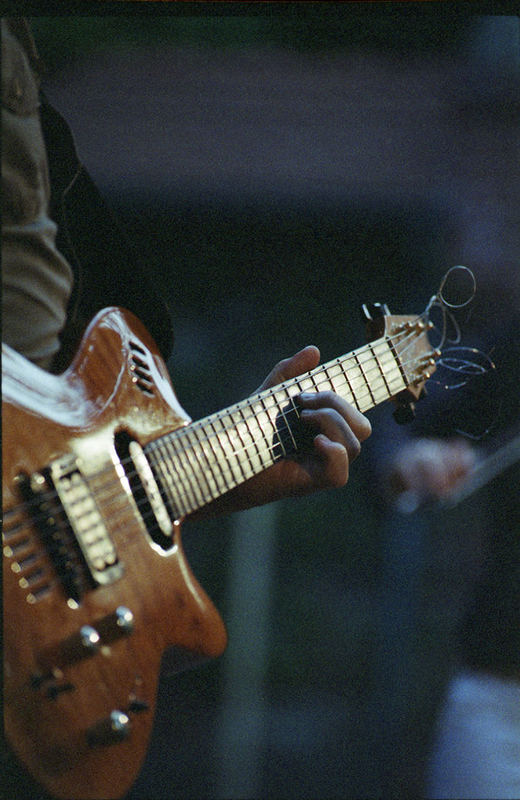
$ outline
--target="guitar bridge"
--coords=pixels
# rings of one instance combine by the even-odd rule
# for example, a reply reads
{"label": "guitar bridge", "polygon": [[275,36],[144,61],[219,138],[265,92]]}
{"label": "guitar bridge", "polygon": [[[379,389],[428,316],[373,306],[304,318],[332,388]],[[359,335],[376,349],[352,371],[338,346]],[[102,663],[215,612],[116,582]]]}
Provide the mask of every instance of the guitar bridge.
{"label": "guitar bridge", "polygon": [[45,471],[34,473],[29,477],[20,476],[21,490],[28,503],[32,518],[53,565],[57,576],[67,596],[78,603],[86,591],[96,585],[106,585],[119,578],[123,571],[114,546],[88,486],[78,467],[74,456],[70,454],[55,460]]}

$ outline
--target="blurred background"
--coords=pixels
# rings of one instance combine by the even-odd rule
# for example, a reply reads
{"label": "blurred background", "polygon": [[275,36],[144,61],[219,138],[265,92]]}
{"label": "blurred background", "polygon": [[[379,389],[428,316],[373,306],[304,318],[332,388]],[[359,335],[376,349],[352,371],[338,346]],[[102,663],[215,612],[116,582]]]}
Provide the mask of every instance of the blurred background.
{"label": "blurred background", "polygon": [[[380,301],[400,315],[423,311],[450,266],[463,263],[475,273],[478,294],[458,315],[464,345],[479,348],[495,362],[491,383],[475,381],[470,391],[449,392],[435,384],[406,431],[394,422],[390,403],[369,414],[374,430],[344,489],[184,527],[184,544],[192,568],[226,620],[231,641],[224,657],[189,674],[161,676],[158,713],[150,753],[130,798],[214,797],[218,798],[371,796],[391,794],[418,796],[435,713],[447,676],[445,640],[457,615],[457,604],[442,604],[443,581],[423,589],[424,541],[430,519],[399,514],[384,502],[384,465],[404,438],[416,433],[467,434],[488,450],[518,415],[520,253],[519,96],[519,18],[462,12],[456,4],[433,4],[430,12],[411,4],[166,4],[113,15],[35,17],[32,27],[47,68],[45,93],[71,124],[81,158],[140,248],[144,262],[174,309],[175,346],[169,366],[180,401],[194,420],[252,393],[277,361],[314,342],[325,361],[348,352],[366,341],[360,305]],[[427,591],[428,625],[418,612],[420,591]]]}

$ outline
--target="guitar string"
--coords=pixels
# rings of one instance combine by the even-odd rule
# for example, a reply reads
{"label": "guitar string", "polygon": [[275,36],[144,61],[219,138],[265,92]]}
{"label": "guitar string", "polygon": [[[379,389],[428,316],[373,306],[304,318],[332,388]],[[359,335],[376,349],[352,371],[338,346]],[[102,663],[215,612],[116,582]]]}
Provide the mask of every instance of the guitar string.
{"label": "guitar string", "polygon": [[[208,480],[204,478],[209,494],[198,478],[197,472],[190,468],[188,472],[178,461],[178,468],[173,467],[175,474],[169,469],[168,474],[164,476],[171,492],[173,486],[173,498],[176,505],[181,507],[185,513],[189,513],[223,493],[217,485],[217,494],[213,491]],[[225,446],[221,445],[225,460],[229,465],[228,470],[220,468],[219,473],[226,482],[226,473],[232,480],[225,490],[235,487],[241,480],[237,482],[231,465],[237,466],[238,458],[249,450],[252,454],[248,458],[251,471],[247,478],[252,477],[263,468],[262,458],[268,455],[273,459],[272,464],[276,460],[275,451],[284,456],[284,447],[281,441],[277,441],[267,446],[263,446],[261,451],[257,455],[258,445],[258,440],[253,438],[252,443],[238,448],[232,445],[231,452],[226,452]],[[198,450],[202,459],[206,456],[201,442],[197,439],[194,446],[188,439],[188,446],[184,445],[182,453],[192,450]],[[299,414],[299,409],[293,406],[285,412],[285,417]],[[179,432],[181,437],[189,437],[190,432],[189,427]],[[273,437],[278,433],[275,423],[270,419]],[[203,469],[198,471],[203,477],[207,472],[207,467],[203,465]],[[254,470],[253,460],[259,464],[260,470]],[[202,503],[196,498],[199,494],[202,498]],[[262,432],[263,440],[267,438],[265,432]],[[294,397],[289,396],[289,400],[294,401]],[[235,430],[237,425],[233,425],[231,430]],[[187,490],[183,488],[183,484],[187,484]],[[195,460],[200,461],[195,453]],[[196,501],[194,505],[190,497]],[[400,385],[401,375],[398,379]],[[274,406],[273,411],[278,407]]]}
{"label": "guitar string", "polygon": [[[177,496],[175,499],[181,506],[181,516],[210,501],[205,498],[205,490],[201,487],[200,495],[203,499],[202,505],[197,498],[197,492],[190,477],[184,469],[182,475],[177,474],[177,479],[172,482],[176,485]],[[113,468],[104,468],[104,471],[110,474],[110,482],[102,487],[98,487],[98,505],[101,491],[105,493],[109,492],[112,487],[118,490],[114,499],[117,503],[118,498],[121,498],[120,486],[120,480],[112,479],[113,472]],[[31,505],[38,507],[47,500],[55,499],[58,493],[54,490],[50,490],[25,503],[27,509]],[[265,458],[267,456],[273,458],[273,464],[277,456],[277,450],[283,456],[283,449],[280,442],[276,442],[258,452]],[[229,483],[226,473],[231,477],[231,486],[226,486],[225,492],[228,488],[232,488],[236,483],[233,471],[230,466],[227,470],[221,467],[220,473],[224,475],[225,484]],[[236,459],[242,451],[236,449],[230,454],[224,451],[226,465],[230,463],[231,459]],[[21,529],[23,529],[28,526],[24,523],[9,531],[11,537]],[[39,518],[36,514],[32,519],[32,523],[45,519],[46,514],[42,513]],[[142,502],[135,501],[138,507],[144,505],[148,506],[147,498],[144,498]],[[104,511],[107,512],[107,507],[112,501],[107,502],[104,500]],[[189,448],[184,447],[183,454],[186,455],[186,450],[195,448],[190,444]],[[20,505],[17,509],[11,509],[11,514],[20,509]],[[102,472],[101,470],[95,477],[99,479]],[[245,452],[250,445],[241,449]],[[273,424],[273,435],[275,431],[275,427],[271,420],[271,424]],[[146,522],[147,516],[143,514],[143,518]],[[153,517],[153,511],[147,515]],[[257,448],[257,441],[252,444]],[[195,445],[200,446],[200,442],[197,441]],[[191,498],[195,499],[195,506],[192,501]],[[214,494],[210,488],[210,495]],[[182,488],[185,483],[187,488]],[[274,405],[271,411],[277,407]],[[221,431],[227,431],[224,427]],[[194,472],[195,480],[198,480]],[[76,503],[72,502],[71,507]],[[112,523],[114,520],[112,513]],[[263,435],[265,440],[265,432]]]}
{"label": "guitar string", "polygon": [[[397,362],[391,352],[390,348],[386,351],[385,356],[390,356],[385,364],[377,355],[373,357],[379,365],[369,367],[366,372],[362,370],[354,354],[359,354],[360,351],[368,352],[372,351],[379,344],[390,341],[390,337],[383,337],[383,338],[364,348],[360,348],[352,353],[345,357],[341,357],[318,368],[311,373],[291,379],[275,387],[265,390],[258,395],[248,398],[251,402],[245,404],[251,407],[255,401],[258,403],[260,398],[264,399],[273,399],[275,394],[282,392],[286,392],[290,387],[297,386],[307,380],[311,379],[315,385],[317,391],[319,391],[319,387],[325,384],[333,385],[329,372],[336,366],[340,366],[350,360],[359,368],[364,377],[368,377],[373,371],[381,374],[380,367],[390,363],[398,370]],[[26,508],[32,505],[38,506],[47,499],[54,499],[57,495],[56,491],[52,490],[48,492],[43,492],[38,496],[15,507],[7,510],[6,515],[11,516],[14,514],[19,513],[22,508]],[[205,420],[200,420],[186,427],[165,436],[175,436],[179,439],[184,436],[188,436],[194,426],[199,427],[211,416]],[[340,388],[349,387],[349,394],[352,394],[350,381],[339,372],[334,386],[334,390],[339,393]],[[232,459],[236,459],[241,452],[253,447],[257,447],[258,441],[254,442],[241,450],[234,450],[230,455],[224,451],[225,461],[229,462]],[[361,394],[359,391],[356,395],[358,402],[363,401],[372,395],[367,382],[366,390]],[[272,453],[281,448],[281,442],[275,442],[275,444],[263,450],[264,455]],[[401,337],[400,347],[406,339],[412,340],[416,338],[416,334],[411,333]],[[97,478],[101,475],[104,470],[109,471],[112,475],[113,465],[111,464],[92,477]],[[285,416],[294,414],[299,411],[293,406],[285,412]],[[219,434],[227,434],[229,430],[233,430],[236,426],[235,424],[228,428],[223,427]],[[401,365],[405,369],[416,361],[406,362],[400,360]],[[243,420],[247,425],[249,419],[256,418],[256,414],[252,414],[248,417],[244,417]],[[227,409],[219,413],[219,420],[226,416]],[[287,395],[287,401],[294,401],[294,396]],[[233,477],[233,472],[231,467],[226,471]],[[276,402],[269,410],[274,411],[277,407]],[[271,419],[271,425],[273,425],[273,434],[276,433],[276,428]],[[119,479],[112,481],[118,486],[120,486],[120,482]],[[199,449],[201,444],[197,439],[196,445]],[[193,445],[189,443],[189,449],[194,449]],[[183,492],[183,496],[189,495],[189,492]],[[408,347],[400,353],[401,357]],[[130,458],[123,461],[123,465],[125,461],[131,462]],[[369,363],[367,359],[362,365]],[[196,495],[192,489],[191,494]],[[338,377],[343,379],[338,381]],[[234,486],[236,483],[233,478]],[[401,375],[399,371],[399,379]],[[244,404],[236,404],[241,406]],[[130,473],[129,477],[133,477]],[[264,409],[267,415],[267,410]]]}
{"label": "guitar string", "polygon": [[[180,518],[213,499],[214,493],[207,482],[207,486],[210,492],[210,498],[206,497],[206,490],[199,484],[197,488],[192,482],[193,477],[198,482],[196,473],[192,468],[191,477],[181,465],[182,473],[178,472],[176,478],[172,474],[172,479],[167,482],[175,486],[174,497],[174,503],[180,507]],[[250,445],[246,445],[241,448],[233,448],[231,453],[223,449],[224,461],[229,468],[220,467],[219,472],[227,486],[223,492],[218,489],[217,496],[238,484],[230,464],[249,449],[255,448],[258,452],[260,460],[267,457],[274,463],[278,456],[284,454],[284,449],[281,442],[270,439],[271,444],[264,446],[268,434],[262,433],[263,448],[259,449],[258,440],[254,440]],[[104,494],[103,507],[105,515],[109,514],[112,524],[117,524],[117,515],[127,513],[127,505],[121,491],[120,479],[113,479],[113,465],[110,467],[98,472],[93,478],[99,479],[103,471],[110,475],[110,481],[97,489],[98,504],[102,504],[99,497]],[[35,498],[27,503],[27,505],[34,503],[37,508],[43,501],[56,498],[57,493],[54,489]],[[141,515],[145,522],[150,518],[154,518],[154,512],[149,507],[148,499],[146,497],[141,501],[134,500],[138,509],[144,505],[149,509],[147,513]],[[201,442],[197,439],[194,445],[188,441],[188,448],[184,443],[181,455],[189,458],[188,451],[200,450]],[[174,435],[178,433],[187,438],[190,433],[190,426],[178,432],[174,432]],[[299,410],[293,406],[285,413],[286,417],[294,414],[298,415]],[[277,433],[276,426],[266,410],[266,414],[269,418],[273,436]],[[109,506],[119,502],[122,508],[109,511]],[[223,427],[219,433],[221,435],[236,427],[230,428]],[[109,494],[111,489],[117,489],[111,500]],[[276,403],[268,410],[272,412],[278,409]],[[34,516],[32,522],[38,522],[38,516]],[[341,385],[347,385],[348,381],[342,380]],[[131,480],[132,475],[126,472],[126,476]],[[321,381],[321,383],[330,383],[329,379]],[[197,494],[202,498],[202,504],[198,499]],[[294,396],[289,398],[294,402]],[[320,382],[316,382],[319,389]],[[43,513],[41,519],[46,518]],[[339,390],[339,384],[337,380],[337,387]],[[323,370],[323,375],[328,371]],[[368,391],[364,393],[368,397]],[[281,390],[279,385],[276,389]],[[252,414],[251,418],[257,416]],[[76,503],[72,502],[71,507]],[[396,363],[392,357],[392,362]],[[199,472],[204,473],[204,469]],[[249,477],[254,476],[254,472]]]}
{"label": "guitar string", "polygon": [[[303,375],[291,380],[271,389],[265,391],[268,398],[272,398],[275,393],[279,393],[282,389],[286,389],[288,384],[297,384],[309,376]],[[339,358],[334,362],[330,362],[315,372],[315,376],[319,378],[321,375],[325,375],[325,379],[321,381],[321,384],[327,383],[327,384],[331,382],[328,374],[330,367],[336,363],[340,363],[343,359]],[[274,445],[267,449],[264,448],[264,456],[266,452],[274,453],[275,448],[280,449],[281,445],[279,441]],[[233,451],[230,455],[225,452],[225,459],[228,463],[232,459],[236,459],[237,455],[237,451]],[[34,499],[34,504],[32,500],[28,503],[39,505],[45,498],[46,493],[42,493],[42,496]],[[191,426],[174,432],[173,435],[178,434],[188,434]],[[232,483],[236,486],[236,482],[233,476],[233,472],[231,467],[227,471],[233,478]],[[46,494],[50,497],[56,497],[56,491],[52,491]],[[345,361],[349,360],[355,360],[352,354],[344,358]],[[367,389],[361,399],[363,399],[371,394]],[[15,509],[10,509],[11,514],[19,511],[20,506]],[[287,410],[286,415],[295,412],[295,408]],[[182,497],[190,494],[190,490],[182,492]],[[349,382],[346,379],[342,381],[342,386],[346,386]],[[191,495],[196,497],[196,492],[193,491],[193,487],[191,487]],[[318,380],[316,383],[316,388],[319,389],[320,383]],[[226,434],[228,429],[223,428],[221,432]],[[111,467],[103,468],[112,472],[112,464]],[[116,485],[120,486],[120,482],[119,479],[115,481]],[[101,470],[97,475],[91,477],[98,477],[102,472]],[[379,370],[379,367],[372,367],[373,370]],[[197,446],[200,447],[200,442],[197,440]],[[186,475],[185,477],[188,482],[189,487],[189,479]],[[194,508],[189,508],[188,514]],[[392,356],[391,362],[395,363]],[[223,417],[226,412],[221,412]],[[404,367],[408,365],[402,362]],[[274,410],[275,406],[274,406],[269,410]],[[256,447],[255,441],[250,447],[254,445]],[[408,338],[415,338],[415,336],[411,336]],[[275,431],[275,427],[273,427],[273,434]],[[334,388],[339,389],[339,385]],[[23,505],[27,505],[26,501]],[[234,424],[231,429],[235,427]],[[379,343],[382,340],[378,340]],[[191,444],[189,448],[192,448]]]}
{"label": "guitar string", "polygon": [[[112,488],[118,488],[117,494],[112,499],[104,500],[104,509],[105,513],[111,521],[112,525],[117,525],[117,517],[128,513],[127,503],[123,503],[123,498],[120,491],[120,483],[112,480],[111,483],[105,485],[102,489],[106,494]],[[194,490],[189,478],[187,478],[189,490],[180,491],[179,487],[183,484],[179,481],[176,482],[177,492],[177,502],[180,500],[183,504],[179,518],[180,518],[213,499],[212,497],[205,497],[204,492],[200,493],[203,500],[201,504],[197,499],[194,506],[190,497],[196,498],[196,493]],[[157,522],[154,512],[149,506],[145,498],[142,503],[136,502],[137,508],[145,502],[147,506],[147,512],[141,515],[145,524],[149,518],[153,519]],[[120,508],[112,510],[108,515],[108,506],[118,502],[119,500]],[[279,443],[269,449],[273,452],[279,445]],[[185,504],[187,497],[189,500],[188,505]],[[22,529],[29,526],[23,525]]]}
{"label": "guitar string", "polygon": [[[181,455],[185,455],[189,462],[190,453],[194,453],[194,460],[198,466],[202,466],[202,470],[193,470],[190,465],[189,472],[180,465],[181,470],[175,470],[176,475],[173,474],[171,469],[168,470],[169,474],[165,476],[168,483],[177,487],[177,499],[184,499],[190,495],[196,500],[195,508],[190,502],[189,511],[193,510],[201,505],[197,499],[199,493],[203,499],[203,503],[208,502],[205,489],[198,479],[196,472],[200,472],[203,476],[208,473],[208,466],[211,470],[211,463],[201,464],[198,453],[202,459],[207,458],[202,444],[208,444],[213,449],[208,441],[211,438],[216,439],[222,451],[220,458],[224,455],[224,459],[229,462],[230,465],[228,470],[219,469],[219,474],[225,476],[226,472],[231,478],[231,485],[226,487],[224,491],[237,485],[231,465],[231,463],[235,464],[235,468],[239,466],[238,457],[249,449],[255,457],[257,456],[261,466],[262,457],[269,453],[274,453],[276,449],[283,450],[283,444],[279,441],[267,448],[264,446],[261,452],[259,451],[258,444],[258,439],[251,436],[250,430],[247,432],[252,439],[251,443],[240,448],[232,445],[231,452],[226,452],[226,448],[220,441],[219,436],[224,435],[228,436],[229,431],[237,432],[237,428],[244,419],[248,419],[243,417],[237,424],[234,419],[232,426],[227,428],[223,426],[220,431],[216,432],[210,437],[206,436],[203,442],[196,438],[194,444],[189,438],[193,436],[194,428],[198,425],[199,429],[207,427],[207,420],[202,420],[189,426],[164,437],[170,444],[175,439],[182,444],[182,450]],[[287,401],[293,402],[293,407],[284,412],[284,419],[295,413],[298,417],[299,412],[298,408],[294,406],[294,396],[289,395],[287,389],[289,385],[299,385],[302,381],[302,375],[275,388],[278,395],[282,389],[287,396]],[[326,378],[322,383],[326,383],[332,386],[335,390],[339,390],[338,374],[335,376],[336,382],[336,386],[333,385],[330,373],[331,368],[342,360],[337,358],[336,362],[329,362],[322,371]],[[385,392],[388,391],[388,396],[392,396],[396,392],[389,389],[388,378],[380,366],[384,365],[383,361],[376,356],[376,361],[379,361],[379,366],[372,368],[377,371],[381,378],[381,389],[385,384]],[[398,381],[402,379],[394,358],[388,349],[385,354],[390,355],[386,363],[391,363],[396,374],[398,373]],[[370,396],[372,400],[370,404],[374,405],[383,400],[379,400],[373,403],[373,393],[367,385],[367,390],[361,399]],[[204,478],[206,484],[209,491],[209,497],[213,499],[215,494],[209,483],[208,479]],[[154,443],[154,449],[160,450],[163,447],[161,438]],[[277,433],[277,427],[271,418],[269,421],[273,431],[270,431],[273,435]],[[259,405],[254,396],[251,400],[250,406]],[[361,374],[367,375],[371,370],[364,371],[358,363]],[[343,386],[350,385],[349,380],[343,380],[341,384]],[[256,420],[258,419],[258,412],[250,416]],[[221,489],[217,486],[217,496],[222,493]],[[184,482],[188,487],[187,491],[182,489]],[[276,402],[270,411],[277,409]],[[262,430],[262,437],[265,441],[266,435]],[[256,473],[254,471],[246,477],[251,477]],[[252,464],[252,459],[249,455],[249,463]],[[264,408],[265,413],[269,417],[268,411]],[[170,460],[172,459],[163,459],[163,463]],[[223,418],[227,412],[221,412]],[[222,421],[221,417],[214,422]],[[182,441],[183,438],[187,439],[187,443]],[[196,483],[191,483],[194,477]],[[179,459],[177,458],[177,462],[179,465]],[[369,362],[364,361],[365,365]],[[255,450],[259,452],[256,455]],[[238,483],[243,482],[240,479]]]}
{"label": "guitar string", "polygon": [[[265,413],[279,406],[275,398],[276,394],[285,393],[284,401],[288,402],[293,401],[297,393],[290,395],[287,390],[295,386],[304,391],[300,385],[310,379],[315,385],[316,390],[320,390],[321,386],[328,384],[339,394],[339,388],[348,387],[350,396],[349,402],[356,404],[354,400],[363,401],[374,393],[366,386],[368,381],[364,381],[362,393],[358,391],[353,394],[351,390],[351,382],[341,372],[334,376],[335,386],[329,371],[337,366],[341,366],[341,358],[335,361],[331,361],[315,372],[293,378],[276,386],[266,390],[222,411],[192,423],[185,427],[179,429],[165,436],[188,437],[192,431],[206,427],[212,419],[216,424],[247,406],[252,408],[260,403],[264,405]],[[395,372],[401,379],[401,373],[391,352],[387,351],[384,356],[388,356],[386,363],[392,364]],[[367,371],[359,369],[364,378],[372,372],[376,372],[381,378],[382,386],[385,380],[381,375],[380,366],[375,367],[371,366]],[[262,410],[246,416],[242,415],[240,422],[248,423],[250,419],[257,419]],[[220,434],[236,428],[235,422],[227,430],[224,426],[218,433]],[[266,408],[263,400],[274,400],[273,406]],[[295,411],[293,407],[281,413],[286,415]],[[321,375],[325,376],[323,380],[313,380],[316,376],[320,377]],[[402,362],[402,366],[406,368],[409,364],[414,362]],[[387,365],[382,360],[378,359],[380,365]],[[160,443],[163,437],[155,441]],[[370,362],[364,361],[363,366]],[[338,383],[338,377],[343,379]],[[356,361],[355,366],[359,366]]]}
{"label": "guitar string", "polygon": [[[251,408],[259,402],[258,398],[273,400],[275,394],[282,392],[287,393],[287,389],[294,385],[298,385],[309,379],[307,374],[290,380],[270,389],[266,390],[258,395],[248,399],[250,402],[245,404]],[[335,361],[322,366],[316,374],[318,379],[313,381],[317,390],[324,384],[328,384],[333,385],[330,373],[331,367],[341,366],[341,357]],[[213,415],[210,417],[197,421],[186,427],[174,431],[172,435],[179,440],[190,435],[193,430],[202,427]],[[352,394],[349,379],[344,379],[338,382],[338,377],[344,377],[340,372],[339,376],[334,376],[336,381],[335,389],[338,390],[348,385],[350,394]],[[233,411],[233,406],[215,415],[215,421],[222,422],[225,418],[230,416],[230,410]],[[361,402],[370,395],[370,390],[365,390],[363,393],[357,392],[357,397]],[[221,435],[227,435],[228,431],[235,429],[235,424],[226,428],[224,424],[218,434]],[[247,425],[252,418],[256,419],[258,414],[252,414],[248,417],[243,415],[241,421]],[[392,355],[387,350],[384,356],[388,355],[386,363],[390,362],[395,368],[395,361]],[[276,402],[270,407],[264,405],[264,411],[268,417],[268,411],[273,411],[277,406]],[[363,374],[368,375],[373,371],[380,373],[380,367],[372,367]],[[42,492],[38,497],[38,502],[48,499],[46,494]],[[294,407],[284,412],[286,417],[296,411]],[[356,361],[356,367],[358,362],[350,355],[344,359]],[[288,395],[287,400],[291,400],[294,404],[294,396]],[[102,474],[102,470],[92,477],[96,478]],[[273,426],[273,433],[276,432],[276,426],[270,421]],[[380,364],[384,366],[387,365],[380,359]],[[112,471],[112,465],[109,467],[103,468]],[[195,443],[200,447],[200,439]],[[244,404],[237,404],[236,407],[241,406],[242,408]],[[216,432],[212,438],[218,438]],[[324,380],[319,380],[324,375]],[[360,368],[360,374],[364,373]],[[131,462],[130,458],[125,461]],[[125,462],[123,459],[123,466]]]}
{"label": "guitar string", "polygon": [[[251,429],[248,425],[249,419],[254,419],[265,441],[266,435],[265,431],[262,431],[261,425],[258,420],[259,412],[251,414],[249,418],[242,414],[237,424],[234,419],[232,426],[228,427],[223,426],[220,430],[216,430],[216,425],[213,426],[215,432],[211,437],[215,439],[225,456],[228,460],[237,458],[249,450],[261,460],[262,456],[266,454],[269,450],[263,446],[262,450],[255,454],[255,450],[259,450],[258,445],[258,439],[251,435]],[[189,426],[183,429],[178,432],[177,440],[181,445],[183,453],[188,451],[188,459],[190,450],[198,450],[204,459],[205,455],[203,445],[210,437],[206,436],[203,442],[199,439],[195,438],[194,445],[191,440],[198,435],[194,427],[204,430],[207,426],[207,421],[203,420],[193,426]],[[294,385],[298,386],[303,382],[297,378],[277,388],[276,394],[282,394],[284,399],[288,404],[293,403],[287,410],[282,413],[282,427],[284,421],[288,422],[288,418],[294,415],[299,416],[300,409],[294,405],[295,401],[294,399],[295,395],[290,395],[289,390]],[[273,419],[269,416],[269,412],[278,411],[278,404],[276,401],[273,406],[269,408],[266,404],[257,399],[253,396],[249,405],[252,411],[260,406],[260,413],[263,411],[269,419],[269,425],[273,428],[268,432],[273,436],[279,433],[278,427]],[[238,426],[246,427],[247,431],[247,435],[252,438],[252,442],[239,448],[232,444],[230,440],[225,438],[229,434],[229,430],[236,434]],[[321,382],[331,386],[339,392],[340,387],[339,374],[335,376],[336,386],[334,386],[330,373],[330,364],[328,369],[324,372],[326,379]],[[162,450],[162,440],[158,440],[154,444],[153,449]],[[283,445],[279,440],[274,447],[279,450],[283,450]],[[344,380],[341,383],[341,387],[349,385],[348,381]],[[229,453],[229,448],[228,444],[231,444],[232,453]],[[221,443],[221,437],[224,438],[225,445]],[[227,471],[232,475],[232,469]],[[187,440],[187,444],[182,441],[183,439]],[[320,385],[316,381],[318,390]],[[395,364],[393,357],[391,362]],[[381,378],[382,386],[384,378]],[[364,392],[367,396],[370,392]],[[236,435],[240,436],[239,431]],[[271,447],[271,451],[275,448]]]}
{"label": "guitar string", "polygon": [[[197,451],[204,457],[201,440],[196,440],[193,444],[189,439],[191,425],[180,431],[181,437],[188,438],[188,444],[183,444],[181,455],[189,459],[191,451],[195,460],[197,469],[190,468],[189,474],[181,465],[177,457],[177,462],[180,468],[176,472],[175,476],[170,469],[168,475],[163,475],[168,484],[175,486],[174,497],[175,505],[180,506],[181,512],[180,516],[190,512],[237,485],[231,465],[227,470],[220,467],[219,474],[227,485],[222,492],[216,479],[214,481],[217,492],[215,493],[206,475],[211,471],[209,462],[206,466],[199,458]],[[276,459],[276,450],[283,456],[283,445],[279,441],[259,449],[258,439],[253,439],[251,443],[239,448],[234,447],[231,453],[224,451],[224,460],[228,464],[237,459],[248,450],[257,451],[254,455],[258,455],[258,463],[261,469],[246,476],[251,477],[263,468],[262,459],[268,457],[272,458],[272,464]],[[148,499],[144,498],[141,502],[135,501],[138,507],[144,505],[149,506]],[[201,484],[197,477],[197,471],[204,477],[206,488]],[[144,521],[149,517],[154,517],[153,509],[147,514],[142,514]],[[298,413],[298,409],[292,408],[285,414]],[[121,495],[119,490],[114,500],[117,502]],[[276,430],[274,423],[270,420],[274,434]],[[125,502],[123,513],[128,510]],[[225,427],[218,433],[227,432]],[[231,482],[226,478],[226,474],[231,477]],[[263,432],[263,442],[267,437]],[[198,499],[198,494],[202,499],[201,503]],[[251,455],[248,462],[252,464]],[[109,483],[105,488],[111,489]],[[194,505],[192,499],[196,501]]]}

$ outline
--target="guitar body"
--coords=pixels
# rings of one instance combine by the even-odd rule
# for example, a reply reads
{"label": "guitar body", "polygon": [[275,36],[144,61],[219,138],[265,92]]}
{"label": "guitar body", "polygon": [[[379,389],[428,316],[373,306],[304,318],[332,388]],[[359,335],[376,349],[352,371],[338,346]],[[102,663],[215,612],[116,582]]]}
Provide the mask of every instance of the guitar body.
{"label": "guitar body", "polygon": [[363,412],[388,399],[418,398],[439,354],[431,349],[427,333],[433,323],[420,317],[377,316],[376,339],[361,348],[192,423],[177,401],[163,361],[152,339],[133,314],[114,308],[100,312],[87,330],[73,363],[63,375],[53,377],[7,347],[2,348],[3,533],[4,709],[7,740],[18,759],[52,796],[66,800],[103,800],[120,797],[130,788],[144,759],[152,727],[161,659],[168,650],[168,668],[181,670],[223,653],[227,634],[218,613],[191,573],[181,546],[180,521],[283,458],[292,458],[299,448],[300,412],[294,396],[303,391],[334,391]]}
{"label": "guitar body", "polygon": [[128,456],[128,441],[145,444],[190,422],[177,401],[164,364],[146,330],[131,313],[109,308],[94,319],[70,368],[62,376],[49,375],[6,347],[3,356],[3,494],[4,522],[3,612],[5,733],[12,750],[38,782],[58,798],[82,800],[121,797],[133,783],[145,755],[152,726],[161,658],[170,647],[179,670],[223,653],[227,635],[219,615],[191,573],[182,550],[179,521],[155,538],[150,530],[151,507],[143,491],[138,495],[131,486],[135,472]]}

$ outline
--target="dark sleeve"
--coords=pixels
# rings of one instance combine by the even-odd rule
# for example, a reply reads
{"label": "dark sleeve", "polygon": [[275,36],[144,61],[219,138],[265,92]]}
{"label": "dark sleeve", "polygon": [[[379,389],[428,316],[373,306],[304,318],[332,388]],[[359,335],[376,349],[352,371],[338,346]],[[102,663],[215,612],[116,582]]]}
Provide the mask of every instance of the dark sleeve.
{"label": "dark sleeve", "polygon": [[62,360],[69,360],[67,351],[74,351],[78,338],[85,326],[100,309],[113,305],[127,308],[139,317],[155,340],[164,358],[169,356],[173,342],[173,334],[170,312],[164,296],[140,259],[134,246],[78,158],[70,129],[59,113],[44,99],[41,108],[42,127],[48,156],[52,196],[51,215],[58,226],[57,246],[73,267],[75,280],[74,287],[68,310],[68,323],[64,335]]}

